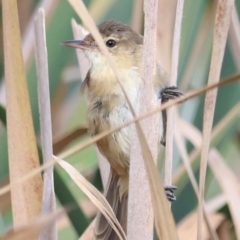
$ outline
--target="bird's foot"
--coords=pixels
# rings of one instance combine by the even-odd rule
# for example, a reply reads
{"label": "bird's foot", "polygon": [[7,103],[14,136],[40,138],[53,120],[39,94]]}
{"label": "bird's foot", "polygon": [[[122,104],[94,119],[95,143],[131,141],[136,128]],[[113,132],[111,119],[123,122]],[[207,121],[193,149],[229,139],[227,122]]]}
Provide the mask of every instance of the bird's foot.
{"label": "bird's foot", "polygon": [[183,95],[183,92],[178,89],[179,88],[175,86],[171,86],[169,87],[165,87],[165,88],[161,90],[160,94],[161,102],[164,103],[168,101],[169,100],[174,99]]}
{"label": "bird's foot", "polygon": [[167,186],[165,187],[164,187],[166,194],[167,197],[170,202],[176,201],[176,198],[173,192],[173,191],[177,189],[177,186]]}
{"label": "bird's foot", "polygon": [[[162,104],[168,101],[169,100],[174,99],[183,95],[183,91],[182,93],[176,86],[172,86],[168,87],[165,87],[165,88],[161,90],[160,95],[161,102]],[[166,140],[167,122],[167,114],[166,109],[162,111],[163,130],[163,131],[160,143],[164,146],[166,145]]]}

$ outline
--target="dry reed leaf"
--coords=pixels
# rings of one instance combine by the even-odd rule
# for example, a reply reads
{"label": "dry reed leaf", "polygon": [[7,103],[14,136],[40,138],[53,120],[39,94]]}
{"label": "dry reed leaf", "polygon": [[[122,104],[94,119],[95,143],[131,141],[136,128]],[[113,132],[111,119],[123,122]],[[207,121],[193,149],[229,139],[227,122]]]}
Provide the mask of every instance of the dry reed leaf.
{"label": "dry reed leaf", "polygon": [[52,213],[47,214],[49,215],[44,215],[34,220],[19,228],[10,231],[3,236],[0,236],[0,240],[19,240],[34,239],[38,239],[38,236],[41,230],[42,230],[51,224],[64,215],[65,211],[63,209],[61,210],[57,210],[59,211]]}
{"label": "dry reed leaf", "polygon": [[209,154],[209,165],[211,169],[218,181],[225,195],[230,211],[235,228],[237,239],[240,239],[240,214],[239,210],[240,202],[240,196],[239,181],[237,177],[234,173],[224,162],[224,161],[219,153],[215,150],[211,150]]}
{"label": "dry reed leaf", "polygon": [[[180,42],[181,34],[182,18],[183,14],[184,0],[178,0],[176,10],[175,23],[173,39],[172,51],[171,68],[171,72],[169,84],[170,86],[174,85],[175,87],[177,84],[178,68],[179,56]],[[165,151],[165,161],[164,178],[164,182],[165,186],[171,186],[172,182],[172,172],[173,150],[173,138],[175,127],[174,129],[175,123],[174,119],[175,115],[175,108],[173,107],[169,109],[168,108],[167,115],[168,118],[167,123],[166,144]]]}
{"label": "dry reed leaf", "polygon": [[[4,47],[5,65],[5,75],[7,95],[7,115],[8,137],[9,171],[10,169],[10,182],[16,182],[20,179],[39,166],[39,161],[31,113],[30,105],[25,73],[21,48],[21,40],[20,35],[16,0],[9,1],[7,0],[2,0],[3,14]],[[22,183],[11,189],[11,197],[13,213],[14,225],[16,227],[26,224],[32,219],[39,215],[41,210],[42,183],[41,174],[39,173],[29,182]]]}
{"label": "dry reed leaf", "polygon": [[[189,240],[196,239],[197,233],[197,212],[195,211],[189,214],[178,224],[178,228],[179,240]],[[225,219],[225,217],[223,214],[217,213],[211,213],[210,215],[209,213],[210,221],[211,221],[213,225],[213,229],[216,231],[217,228],[222,224]],[[209,240],[210,238],[210,236],[207,228],[205,224],[203,226],[202,240]]]}
{"label": "dry reed leaf", "polygon": [[[219,81],[220,74],[223,58],[225,48],[232,10],[234,4],[234,0],[219,0],[218,3],[216,16],[214,30],[214,35],[212,55],[209,75],[208,84],[215,83]],[[198,218],[198,239],[201,240],[202,238],[203,206],[204,202],[205,184],[206,173],[209,148],[211,135],[212,125],[215,107],[216,98],[217,94],[217,89],[207,92],[204,105],[203,134],[203,141],[201,153],[200,171],[199,184],[199,195]]]}
{"label": "dry reed leaf", "polygon": [[[36,61],[37,65],[38,84],[38,99],[40,118],[41,143],[43,158],[43,163],[49,162],[52,158],[53,153],[52,144],[52,135],[51,112],[50,106],[49,85],[48,60],[46,43],[45,28],[45,14],[43,9],[40,9],[37,14],[34,22],[35,44]],[[43,214],[50,212],[54,212],[56,209],[56,204],[55,195],[54,191],[53,166],[52,166],[44,170],[43,180],[44,180],[42,211]],[[40,235],[40,240],[52,240],[57,239],[57,235],[56,222],[53,221],[52,224],[43,230]]]}
{"label": "dry reed leaf", "polygon": [[[70,156],[84,149],[94,143],[98,141],[102,138],[119,130],[122,128],[156,113],[163,110],[168,108],[181,102],[189,99],[199,95],[211,89],[225,85],[236,81],[240,79],[240,74],[237,74],[220,81],[220,82],[212,84],[208,86],[200,88],[201,89],[194,90],[183,96],[171,101],[166,103],[147,112],[148,113],[139,114],[139,116],[133,118],[133,119],[126,122],[122,125],[111,129],[104,132],[98,135],[82,144],[75,146],[59,155],[60,158],[65,158]],[[43,165],[35,169],[28,173],[27,174],[17,181],[15,181],[6,186],[2,188],[0,188],[0,196],[4,195],[5,194],[11,190],[11,188],[12,188],[21,184],[35,176],[37,174],[41,172],[45,169],[53,165],[59,161],[55,159],[50,162]],[[197,154],[192,154],[194,157],[191,157],[190,160],[195,157],[196,155]],[[174,179],[178,179],[177,177]],[[199,149],[196,150],[199,151]]]}
{"label": "dry reed leaf", "polygon": [[[102,156],[102,155],[97,148],[96,148],[101,176],[102,182],[105,189],[106,186],[110,171],[110,165],[106,159],[106,158]],[[81,76],[82,81],[84,80],[88,70],[89,70],[90,67],[88,59],[86,57],[81,49],[76,49]],[[75,20],[73,18],[72,21],[72,27],[75,39],[84,39],[84,38],[89,32],[86,31],[81,25],[77,24]]]}
{"label": "dry reed leaf", "polygon": [[[68,163],[63,160],[59,159],[58,158],[58,163],[69,175],[75,183],[89,198],[98,208],[102,213],[108,221],[121,240],[126,239],[126,236],[122,228],[113,212],[112,208],[102,194],[90,183],[72,166]],[[53,157],[56,158],[58,157]]]}

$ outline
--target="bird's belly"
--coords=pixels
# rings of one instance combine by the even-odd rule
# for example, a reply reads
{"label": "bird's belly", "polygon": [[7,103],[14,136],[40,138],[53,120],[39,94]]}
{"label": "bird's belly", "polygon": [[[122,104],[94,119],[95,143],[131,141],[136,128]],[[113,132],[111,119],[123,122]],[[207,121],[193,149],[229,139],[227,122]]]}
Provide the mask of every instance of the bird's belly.
{"label": "bird's belly", "polygon": [[[97,142],[97,146],[100,151],[107,159],[112,167],[118,175],[124,175],[128,173],[129,167],[130,143],[131,133],[132,126],[127,127],[123,128],[118,131],[111,134],[105,137]],[[127,104],[122,104],[116,107],[115,107],[110,111],[102,106],[100,109],[93,109],[89,111],[87,116],[89,127],[90,132],[93,136],[110,129],[121,125],[132,117]]]}

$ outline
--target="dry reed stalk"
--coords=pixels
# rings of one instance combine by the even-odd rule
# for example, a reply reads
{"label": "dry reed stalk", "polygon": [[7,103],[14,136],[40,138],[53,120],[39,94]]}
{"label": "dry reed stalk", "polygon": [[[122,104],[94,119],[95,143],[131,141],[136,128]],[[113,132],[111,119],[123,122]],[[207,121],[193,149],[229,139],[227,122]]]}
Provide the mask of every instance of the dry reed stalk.
{"label": "dry reed stalk", "polygon": [[[7,96],[7,115],[8,137],[8,146],[10,178],[11,183],[19,181],[21,179],[34,169],[36,170],[39,166],[39,161],[35,136],[32,119],[26,78],[21,47],[21,40],[19,26],[16,0],[2,0],[3,14],[4,45],[5,67],[5,73]],[[27,225],[30,221],[38,216],[41,212],[42,184],[41,174],[39,173],[30,181],[19,184],[18,187],[12,187],[11,194],[14,227],[18,227],[23,225]]]}
{"label": "dry reed stalk", "polygon": [[[126,236],[112,209],[111,207],[103,195],[90,183],[79,173],[77,169],[76,169],[64,160],[58,159],[58,163],[69,175],[72,179],[77,185],[89,198],[98,208],[106,218],[107,219],[109,223],[117,234],[120,240],[122,240],[126,239]],[[55,159],[57,158],[56,156]]]}
{"label": "dry reed stalk", "polygon": [[[176,85],[177,81],[178,71],[179,53],[180,43],[181,32],[182,20],[183,12],[184,0],[178,0],[176,10],[176,14],[174,31],[173,46],[172,54],[171,71],[170,86],[175,85]],[[173,149],[173,143],[174,125],[175,108],[170,108],[167,113],[168,117],[167,126],[166,145],[165,152],[165,173],[164,180],[165,186],[171,186],[172,182],[172,171]]]}
{"label": "dry reed stalk", "polygon": [[[217,8],[214,30],[214,35],[212,55],[210,70],[209,75],[208,84],[215,83],[219,81],[220,74],[223,58],[226,42],[230,21],[231,16],[234,3],[234,0],[219,0]],[[200,171],[199,186],[199,196],[198,219],[198,240],[202,239],[203,208],[204,201],[205,185],[206,172],[208,155],[211,135],[212,125],[215,107],[216,98],[217,94],[217,89],[207,92],[206,95],[204,107],[203,132],[203,141],[201,155]]]}
{"label": "dry reed stalk", "polygon": [[[52,144],[52,134],[51,113],[50,104],[49,87],[48,60],[46,43],[45,28],[45,14],[43,9],[40,9],[37,14],[34,23],[35,43],[36,61],[37,65],[38,85],[38,100],[40,116],[41,143],[44,164],[51,161],[53,153]],[[44,181],[43,195],[42,210],[42,214],[46,214],[50,212],[54,212],[56,209],[56,203],[54,190],[53,165],[44,171],[43,179]],[[56,222],[53,221],[51,225],[50,225],[41,232],[39,240],[52,240],[57,239],[57,235]]]}

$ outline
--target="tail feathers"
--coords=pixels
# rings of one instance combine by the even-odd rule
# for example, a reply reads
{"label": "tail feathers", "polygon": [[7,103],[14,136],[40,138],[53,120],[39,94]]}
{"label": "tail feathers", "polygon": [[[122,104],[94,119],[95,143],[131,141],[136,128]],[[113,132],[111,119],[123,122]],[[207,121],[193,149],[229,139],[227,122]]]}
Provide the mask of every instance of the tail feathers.
{"label": "tail feathers", "polygon": [[[118,183],[119,178],[118,176],[114,174],[110,174],[108,182],[107,192],[105,196],[107,200],[112,208],[112,209],[126,234],[127,222],[127,215],[128,199],[128,195],[127,193],[120,197]],[[118,236],[112,228],[104,216],[99,212],[97,216],[97,218],[95,228],[95,240],[118,240],[119,238]]]}

